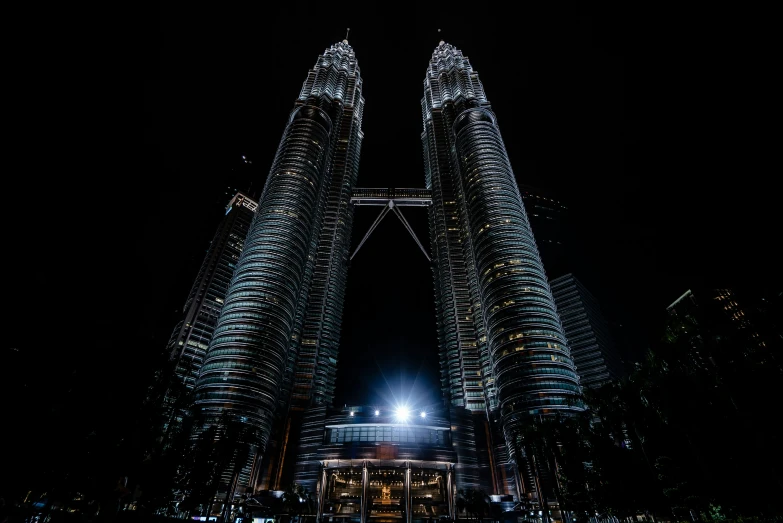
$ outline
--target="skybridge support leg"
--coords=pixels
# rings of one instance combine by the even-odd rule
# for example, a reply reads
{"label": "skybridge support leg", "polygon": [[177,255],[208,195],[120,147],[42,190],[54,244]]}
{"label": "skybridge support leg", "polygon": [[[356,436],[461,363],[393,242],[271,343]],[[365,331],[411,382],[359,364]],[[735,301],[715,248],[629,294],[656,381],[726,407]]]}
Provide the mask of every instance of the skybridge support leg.
{"label": "skybridge support leg", "polygon": [[423,246],[420,242],[412,228],[402,214],[398,207],[393,204],[391,201],[389,205],[392,210],[402,222],[406,229],[412,237],[423,253],[430,263],[431,261],[430,257]]}
{"label": "skybridge support leg", "polygon": [[348,261],[352,260],[369,237],[391,208],[389,205],[386,205],[374,222],[357,247]]}

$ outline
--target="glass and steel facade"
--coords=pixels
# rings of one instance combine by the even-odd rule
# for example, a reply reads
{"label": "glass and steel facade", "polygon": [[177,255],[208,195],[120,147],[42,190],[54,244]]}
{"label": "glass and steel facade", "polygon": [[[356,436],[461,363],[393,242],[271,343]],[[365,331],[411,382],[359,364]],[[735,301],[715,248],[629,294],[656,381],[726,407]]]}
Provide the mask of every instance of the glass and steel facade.
{"label": "glass and steel facade", "polygon": [[425,180],[433,195],[430,218],[441,363],[441,381],[444,394],[451,402],[472,409],[498,409],[511,460],[521,464],[519,437],[528,420],[534,416],[581,410],[579,381],[520,194],[496,120],[477,74],[459,50],[443,42],[435,50],[425,76],[423,101]]}
{"label": "glass and steel facade", "polygon": [[549,282],[578,373],[582,387],[598,387],[606,383],[618,380],[623,374],[623,366],[611,337],[608,325],[602,314],[597,300],[573,274],[566,274]]}
{"label": "glass and steel facade", "polygon": [[312,282],[300,298],[303,321],[301,329],[294,332],[292,340],[297,349],[297,357],[292,383],[292,408],[303,409],[312,404],[331,404],[334,394],[342,313],[345,293],[353,214],[350,199],[357,180],[361,144],[363,137],[361,126],[364,104],[361,93],[362,83],[355,54],[346,40],[330,49],[321,56],[315,68],[310,71],[299,98],[300,104],[310,100],[316,101],[329,116],[334,125],[331,144],[330,181],[324,188],[321,205],[323,213],[316,238]]}
{"label": "glass and steel facade", "polygon": [[330,443],[375,442],[388,442],[411,443],[445,446],[448,442],[448,430],[429,427],[422,427],[404,426],[397,424],[367,424],[359,426],[327,426],[325,440]]}
{"label": "glass and steel facade", "polygon": [[441,386],[444,397],[453,405],[464,406],[470,410],[483,411],[487,408],[488,392],[490,407],[494,405],[492,374],[488,356],[482,306],[478,296],[476,268],[467,227],[468,220],[464,189],[459,176],[454,154],[455,138],[452,127],[456,118],[466,107],[468,101],[479,104],[487,103],[482,86],[466,58],[450,45],[440,44],[433,54],[424,82],[425,92],[422,104],[424,128],[421,136],[424,150],[426,188],[431,190],[433,203],[430,209],[430,231],[435,290],[435,300],[441,370]]}
{"label": "glass and steel facade", "polygon": [[257,430],[254,457],[240,478],[243,485],[254,483],[252,461],[262,455],[275,422],[292,401],[300,406],[332,400],[345,281],[345,265],[351,221],[349,197],[357,176],[363,104],[361,81],[354,52],[345,40],[326,49],[308,75],[288,121],[270,171],[211,342],[196,383],[195,401],[207,423],[215,423],[226,412]]}

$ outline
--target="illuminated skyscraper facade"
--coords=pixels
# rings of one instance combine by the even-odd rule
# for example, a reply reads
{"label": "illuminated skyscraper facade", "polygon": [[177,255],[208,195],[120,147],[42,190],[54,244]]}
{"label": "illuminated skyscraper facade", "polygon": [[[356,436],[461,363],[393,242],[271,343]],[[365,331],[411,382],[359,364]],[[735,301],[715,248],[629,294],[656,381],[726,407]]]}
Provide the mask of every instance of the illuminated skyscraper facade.
{"label": "illuminated skyscraper facade", "polygon": [[464,190],[455,156],[455,137],[452,129],[455,119],[468,107],[467,102],[488,105],[482,86],[466,59],[450,45],[442,44],[434,52],[425,80],[425,95],[422,101],[424,128],[422,135],[424,150],[426,187],[432,191],[433,204],[430,208],[430,232],[434,274],[436,311],[441,369],[441,386],[443,395],[451,404],[482,412],[488,407],[497,405],[488,351],[482,305],[478,293],[476,267],[473,257],[472,238],[468,232],[468,218]]}
{"label": "illuminated skyscraper facade", "polygon": [[[425,78],[422,105],[424,128],[423,133],[426,185],[432,192],[430,220],[443,394],[454,405],[462,405],[471,410],[498,412],[510,459],[525,469],[520,438],[526,423],[540,415],[581,410],[579,381],[520,194],[495,118],[477,73],[459,50],[443,42],[434,51]],[[520,470],[521,491],[534,490],[529,470]]]}
{"label": "illuminated skyscraper facade", "polygon": [[570,268],[568,210],[566,206],[548,191],[526,185],[519,186],[525,208],[547,276],[551,279],[569,272]]}
{"label": "illuminated skyscraper facade", "polygon": [[308,75],[289,118],[240,257],[195,387],[196,407],[208,424],[216,423],[224,413],[256,430],[249,463],[240,476],[240,486],[253,484],[258,474],[258,458],[263,454],[275,422],[291,403],[302,406],[330,401],[333,395],[351,217],[349,198],[357,177],[363,105],[359,69],[353,49],[344,41],[327,48]]}
{"label": "illuminated skyscraper facade", "polygon": [[[215,424],[227,414],[255,430],[250,459],[239,476],[239,485],[273,490],[287,485],[285,468],[297,463],[298,480],[317,482],[323,431],[334,430],[326,416],[333,398],[352,219],[352,201],[381,200],[387,211],[405,203],[428,206],[443,396],[449,408],[441,411],[450,421],[450,441],[455,458],[442,459],[453,469],[454,487],[476,487],[502,494],[531,492],[533,481],[520,437],[529,420],[542,415],[579,411],[579,382],[520,194],[494,116],[476,72],[458,49],[442,42],[434,52],[425,77],[422,105],[426,190],[355,191],[362,135],[362,84],[354,52],[345,40],[327,49],[310,72],[288,121],[195,385],[196,408],[208,424]],[[390,429],[391,441],[380,446],[374,460],[394,459],[394,431]],[[413,452],[398,459],[430,460]],[[405,509],[409,522],[415,510]],[[335,418],[336,425],[349,424]]]}

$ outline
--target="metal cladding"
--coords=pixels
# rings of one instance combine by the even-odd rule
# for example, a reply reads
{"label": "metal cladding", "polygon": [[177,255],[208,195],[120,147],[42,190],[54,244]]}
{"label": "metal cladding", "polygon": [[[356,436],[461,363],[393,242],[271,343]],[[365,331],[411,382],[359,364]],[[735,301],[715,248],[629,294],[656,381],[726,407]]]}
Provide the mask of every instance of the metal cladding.
{"label": "metal cladding", "polygon": [[303,318],[301,333],[295,332],[293,342],[298,342],[297,359],[293,378],[292,407],[303,410],[313,404],[331,404],[334,395],[342,314],[346,285],[351,230],[353,221],[353,207],[350,200],[357,179],[360,149],[363,136],[361,125],[364,103],[361,93],[362,84],[354,51],[344,42],[334,46],[319,58],[319,63],[309,74],[299,98],[299,104],[316,99],[333,121],[330,183],[324,186],[321,205],[323,212],[312,255],[314,260],[312,282],[307,288],[307,295],[300,296]]}
{"label": "metal cladding", "polygon": [[499,407],[507,440],[513,441],[522,423],[531,416],[559,411],[581,410],[579,382],[519,191],[496,121],[477,75],[461,52],[452,46],[441,42],[434,52],[425,81],[425,95],[423,103],[426,181],[433,192],[431,228],[436,259],[435,282],[441,349],[441,364],[444,389],[453,403],[464,400],[459,394],[460,382],[464,382],[465,406],[471,409],[469,384],[478,377],[492,408]]}
{"label": "metal cladding", "polygon": [[546,277],[494,116],[486,107],[465,110],[454,124],[459,162],[465,189],[472,239],[487,332],[488,345],[502,415],[507,419],[520,412],[524,415],[539,414],[548,409],[572,408],[571,402],[580,394],[579,383]]}
{"label": "metal cladding", "polygon": [[[292,389],[304,397],[314,394],[330,399],[333,394],[337,344],[345,282],[346,232],[350,226],[347,202],[357,175],[362,113],[361,82],[354,52],[345,41],[327,49],[310,72],[288,121],[265,186],[196,385],[196,407],[203,413],[207,423],[215,423],[225,411],[257,429],[258,448],[263,453],[276,415],[289,402]],[[328,340],[322,350],[320,339]]]}
{"label": "metal cladding", "polygon": [[455,468],[455,480],[460,489],[478,489],[487,492],[491,491],[489,480],[489,471],[481,468],[480,464],[477,441],[481,439],[476,431],[481,429],[477,425],[476,415],[466,408],[452,405],[449,409],[449,418],[451,422],[451,432],[452,445],[457,457]]}
{"label": "metal cladding", "polygon": [[[487,409],[486,394],[493,393],[489,360],[487,352],[481,305],[475,285],[477,280],[467,228],[468,219],[464,203],[465,199],[454,156],[454,136],[451,129],[457,115],[473,104],[487,104],[483,88],[467,59],[452,46],[443,43],[434,51],[424,82],[425,92],[422,104],[424,127],[422,138],[424,149],[426,187],[431,190],[433,204],[430,208],[430,229],[435,289],[435,299],[441,369],[441,386],[443,395],[454,405],[480,411]],[[494,406],[491,396],[489,406]]]}

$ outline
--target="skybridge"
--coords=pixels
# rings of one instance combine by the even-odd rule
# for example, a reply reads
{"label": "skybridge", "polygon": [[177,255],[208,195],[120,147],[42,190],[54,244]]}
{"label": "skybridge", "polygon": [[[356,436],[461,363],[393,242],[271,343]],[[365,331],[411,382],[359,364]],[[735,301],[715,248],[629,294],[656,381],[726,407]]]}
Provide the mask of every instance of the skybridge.
{"label": "skybridge", "polygon": [[369,237],[390,210],[395,214],[412,237],[430,263],[431,258],[421,243],[400,209],[400,207],[429,207],[432,203],[432,194],[430,189],[410,188],[355,188],[350,199],[351,205],[362,206],[379,206],[383,209],[350,257],[351,261]]}

